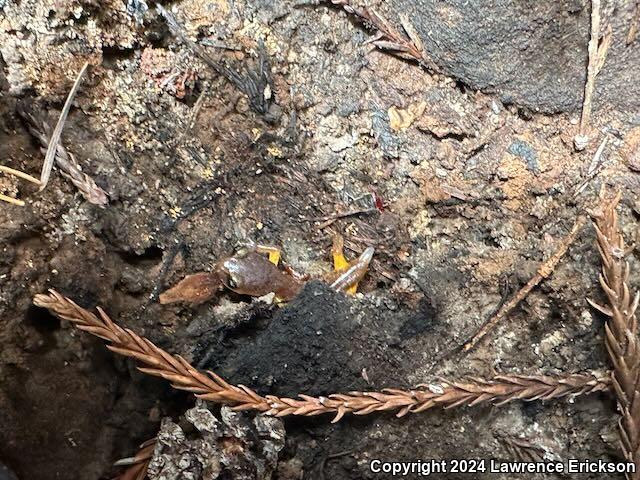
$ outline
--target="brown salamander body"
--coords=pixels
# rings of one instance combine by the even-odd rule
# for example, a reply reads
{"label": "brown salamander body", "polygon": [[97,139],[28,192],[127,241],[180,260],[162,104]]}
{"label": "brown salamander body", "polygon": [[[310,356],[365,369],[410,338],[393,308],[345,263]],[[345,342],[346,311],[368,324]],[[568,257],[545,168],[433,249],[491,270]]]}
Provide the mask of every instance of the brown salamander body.
{"label": "brown salamander body", "polygon": [[258,297],[274,292],[277,298],[286,301],[290,300],[298,294],[304,285],[302,281],[280,269],[264,256],[252,251],[250,251],[229,258],[218,264],[217,269],[223,284],[232,291],[242,294]]}
{"label": "brown salamander body", "polygon": [[[277,266],[280,256],[279,249],[252,244],[250,247],[240,250],[236,255],[223,259],[216,264],[212,272],[202,272],[187,276],[177,284],[160,295],[159,299],[162,304],[181,302],[197,304],[210,300],[221,290],[226,288],[240,294],[256,297],[261,297],[274,292],[276,301],[288,301],[294,298],[300,291],[309,277],[298,274],[288,267],[281,268]],[[336,290],[354,294],[360,279],[364,276],[374,252],[373,247],[368,247],[354,262],[348,262],[342,253],[342,239],[338,239],[333,251],[335,272],[324,279]],[[263,253],[269,253],[269,258],[265,257]]]}

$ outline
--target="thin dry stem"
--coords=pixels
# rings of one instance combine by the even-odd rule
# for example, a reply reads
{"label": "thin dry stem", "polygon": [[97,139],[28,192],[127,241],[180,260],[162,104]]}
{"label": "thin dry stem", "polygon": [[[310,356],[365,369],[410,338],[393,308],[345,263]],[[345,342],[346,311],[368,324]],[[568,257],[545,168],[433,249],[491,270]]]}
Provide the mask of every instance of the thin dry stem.
{"label": "thin dry stem", "polygon": [[559,246],[555,253],[548,259],[541,264],[536,273],[520,290],[491,317],[462,347],[462,351],[468,351],[472,349],[504,318],[529,294],[531,290],[543,280],[551,275],[560,261],[564,256],[579,234],[586,221],[586,217],[580,216],[574,224],[570,233],[561,241]]}
{"label": "thin dry stem", "polygon": [[608,377],[595,374],[574,374],[562,376],[544,376],[504,375],[488,380],[474,378],[458,381],[441,380],[436,384],[410,390],[386,389],[380,392],[353,392],[317,397],[300,394],[297,399],[278,397],[270,395],[262,396],[243,385],[233,386],[211,371],[206,374],[198,371],[180,356],[170,354],[128,329],[123,329],[114,322],[98,307],[99,317],[84,309],[51,289],[50,294],[36,295],[34,304],[48,309],[62,318],[70,321],[77,327],[109,342],[108,348],[116,353],[139,360],[144,366],[139,368],[142,372],[169,380],[174,388],[192,392],[199,398],[217,403],[230,405],[236,410],[255,410],[269,415],[282,416],[294,415],[311,416],[327,413],[336,414],[332,422],[336,422],[348,413],[360,415],[383,411],[396,411],[397,416],[421,412],[434,407],[450,408],[463,405],[472,406],[484,403],[502,404],[516,400],[532,401],[579,395],[609,389]]}
{"label": "thin dry stem", "polygon": [[24,206],[25,202],[21,200],[2,194],[0,194],[0,200],[5,202],[11,204],[18,206]]}
{"label": "thin dry stem", "polygon": [[612,40],[612,28],[609,26],[603,37],[602,42],[600,42],[600,0],[592,0],[591,5],[591,29],[590,40],[588,46],[588,55],[587,78],[585,83],[583,105],[579,127],[579,131],[574,140],[574,145],[577,150],[583,150],[588,145],[589,139],[589,127],[592,108],[592,102],[596,78],[603,66]]}
{"label": "thin dry stem", "polygon": [[83,77],[88,67],[89,63],[85,62],[74,83],[71,90],[68,95],[55,128],[51,136],[45,158],[41,174],[40,182],[41,184],[40,190],[43,190],[47,185],[56,155],[59,140],[70,109]]}
{"label": "thin dry stem", "polygon": [[605,343],[614,368],[612,378],[621,416],[619,426],[622,449],[627,460],[636,464],[635,473],[627,477],[633,479],[640,479],[640,395],[638,391],[640,379],[640,344],[635,313],[640,297],[638,293],[632,294],[628,283],[630,274],[629,265],[624,259],[625,251],[625,243],[618,225],[616,208],[620,198],[619,193],[615,198],[606,202],[601,209],[593,214],[598,247],[602,262],[602,272],[600,282],[608,301],[608,308],[591,302],[599,311],[609,317],[605,330]]}
{"label": "thin dry stem", "polygon": [[24,172],[8,167],[0,165],[0,171],[17,177],[38,185],[40,185],[40,181],[34,177]]}
{"label": "thin dry stem", "polygon": [[608,140],[608,136],[605,136],[599,146],[591,162],[587,172],[587,177],[579,186],[576,190],[574,194],[574,198],[578,197],[595,177],[597,176],[604,167],[605,163],[602,159],[602,155],[607,144]]}
{"label": "thin dry stem", "polygon": [[[60,169],[63,176],[70,179],[85,199],[91,203],[103,207],[108,205],[109,201],[107,193],[95,183],[93,179],[83,171],[74,156],[66,150],[62,143],[58,140],[55,159],[56,163]],[[33,112],[20,107],[18,110],[19,114],[29,123],[29,131],[41,144],[43,151],[50,145],[50,140],[52,128],[46,121],[38,116]]]}
{"label": "thin dry stem", "polygon": [[[0,172],[2,172],[22,179],[26,180],[35,184],[40,185],[40,181],[39,180],[24,172],[6,166],[0,165]],[[26,204],[22,200],[5,195],[0,193],[0,201],[4,201],[4,202],[19,206],[23,206]]]}

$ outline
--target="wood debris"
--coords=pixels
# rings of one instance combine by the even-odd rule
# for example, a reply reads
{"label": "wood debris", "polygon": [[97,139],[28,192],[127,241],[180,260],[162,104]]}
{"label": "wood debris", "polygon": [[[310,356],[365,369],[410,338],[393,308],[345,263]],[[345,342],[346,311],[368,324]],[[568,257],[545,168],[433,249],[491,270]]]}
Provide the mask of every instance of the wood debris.
{"label": "wood debris", "polygon": [[588,47],[588,58],[587,77],[584,90],[584,96],[583,105],[578,134],[574,138],[574,145],[576,150],[581,151],[587,147],[590,137],[590,121],[592,108],[592,104],[596,78],[604,65],[607,53],[612,41],[612,29],[610,24],[600,42],[600,0],[592,0],[591,25],[591,35]]}

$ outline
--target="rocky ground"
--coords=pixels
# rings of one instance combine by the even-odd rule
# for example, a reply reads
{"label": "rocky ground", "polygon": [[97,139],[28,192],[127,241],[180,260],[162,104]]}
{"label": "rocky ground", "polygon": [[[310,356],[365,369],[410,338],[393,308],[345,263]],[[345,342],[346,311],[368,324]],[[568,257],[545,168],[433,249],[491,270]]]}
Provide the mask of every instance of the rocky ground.
{"label": "rocky ground", "polygon": [[[436,75],[367,44],[373,32],[338,6],[290,0],[185,0],[163,4],[213,59],[236,73],[236,83],[210,67],[172,33],[150,1],[0,0],[0,163],[38,176],[44,156],[19,110],[34,111],[54,124],[77,72],[87,60],[90,66],[65,127],[61,142],[110,198],[105,208],[89,203],[57,169],[44,192],[11,176],[0,176],[0,193],[24,199],[25,207],[0,205],[0,460],[22,480],[111,478],[113,460],[131,455],[140,443],[168,427],[195,404],[192,398],[136,371],[132,362],[113,356],[97,341],[31,305],[32,296],[53,287],[86,307],[103,306],[112,317],[166,349],[265,394],[296,395],[412,386],[439,377],[490,376],[496,373],[552,373],[607,369],[601,319],[587,306],[586,297],[601,298],[597,280],[599,261],[591,227],[585,228],[555,271],[476,349],[466,354],[454,352],[508,296],[514,294],[558,247],[580,213],[593,206],[603,185],[623,190],[621,216],[629,244],[635,239],[640,181],[640,121],[636,75],[640,54],[639,40],[626,38],[634,17],[633,2],[604,2],[603,23],[612,26],[614,39],[596,91],[591,142],[582,153],[573,149],[584,83],[590,7],[585,1],[540,2],[531,10],[518,0],[500,2],[503,14],[477,2],[372,2],[395,26],[407,12],[441,72]],[[267,460],[256,454],[266,466],[259,475],[208,478],[306,478],[382,478],[368,472],[370,459],[514,458],[503,439],[520,438],[544,450],[549,458],[619,459],[614,400],[599,393],[574,400],[432,411],[399,419],[390,414],[347,418],[333,425],[328,417],[284,420],[282,445],[274,435]],[[318,277],[330,269],[330,246],[335,233],[343,234],[350,259],[371,245],[377,249],[369,273],[354,298],[335,293],[320,282],[311,282],[293,302],[281,308],[228,292],[201,306],[159,305],[156,295],[189,273],[207,269],[247,240],[282,247],[287,264]],[[252,98],[241,91],[252,77],[260,88]],[[606,136],[601,165],[592,165],[593,154]],[[229,427],[228,414],[211,409]],[[263,425],[246,413],[254,429]]]}

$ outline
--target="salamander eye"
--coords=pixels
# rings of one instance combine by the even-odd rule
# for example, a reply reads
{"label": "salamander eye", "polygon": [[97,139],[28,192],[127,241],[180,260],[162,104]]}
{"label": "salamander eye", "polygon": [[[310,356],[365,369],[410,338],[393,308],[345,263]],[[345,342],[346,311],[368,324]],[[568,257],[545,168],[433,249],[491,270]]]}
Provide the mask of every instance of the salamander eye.
{"label": "salamander eye", "polygon": [[229,275],[226,280],[226,285],[227,287],[232,289],[237,288],[238,285],[236,280],[232,277],[234,276]]}

